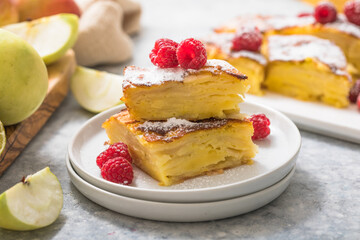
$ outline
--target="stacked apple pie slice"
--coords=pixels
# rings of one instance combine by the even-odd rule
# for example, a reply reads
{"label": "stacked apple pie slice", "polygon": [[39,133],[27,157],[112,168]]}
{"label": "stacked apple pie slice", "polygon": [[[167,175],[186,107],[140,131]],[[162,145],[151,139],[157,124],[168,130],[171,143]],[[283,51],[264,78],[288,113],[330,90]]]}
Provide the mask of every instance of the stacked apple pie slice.
{"label": "stacked apple pie slice", "polygon": [[247,77],[239,72],[234,67],[222,60],[208,60],[205,66],[198,70],[184,69],[178,67],[162,69],[157,67],[145,69],[132,66],[125,69],[124,74],[125,78],[123,86],[124,95],[123,100],[128,108],[109,118],[103,125],[111,143],[122,141],[128,145],[134,164],[160,182],[158,184],[167,186],[178,183],[190,178],[206,174],[221,173],[225,169],[244,164],[250,164],[257,151],[256,145],[251,140],[254,131],[251,122],[247,120],[240,114],[239,103],[244,101],[243,97],[248,89]]}

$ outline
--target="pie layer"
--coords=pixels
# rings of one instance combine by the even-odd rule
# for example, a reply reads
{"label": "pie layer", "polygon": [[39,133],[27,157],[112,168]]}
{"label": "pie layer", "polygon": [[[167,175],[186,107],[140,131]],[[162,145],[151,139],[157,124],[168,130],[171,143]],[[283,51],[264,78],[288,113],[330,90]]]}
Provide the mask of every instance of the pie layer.
{"label": "pie layer", "polygon": [[165,120],[173,117],[193,120],[204,119],[212,117],[219,118],[225,118],[230,114],[239,113],[239,103],[244,102],[243,98],[249,87],[247,77],[225,61],[219,60],[208,60],[205,66],[199,70],[186,70],[178,67],[176,68],[162,69],[157,67],[146,69],[132,66],[128,67],[124,70],[124,77],[123,90],[124,96],[122,99],[126,105],[132,118],[136,120]]}
{"label": "pie layer", "polygon": [[324,24],[317,23],[313,16],[306,16],[302,17],[294,16],[275,16],[253,15],[247,15],[238,17],[215,29],[216,32],[235,32],[242,28],[253,27],[257,27],[266,36],[277,34],[287,35],[298,34],[305,34],[312,35],[332,41],[341,48],[347,59],[348,63],[352,65],[348,68],[351,69],[353,74],[360,74],[360,27],[348,21],[344,15],[340,14],[335,22]]}
{"label": "pie layer", "polygon": [[241,72],[248,76],[250,87],[248,93],[256,95],[262,95],[263,93],[261,90],[261,85],[264,79],[265,66],[267,62],[265,57],[261,53],[248,51],[244,50],[238,51],[232,51],[232,41],[235,36],[235,33],[213,33],[202,40],[205,45],[207,52],[208,59],[220,59],[225,60]]}
{"label": "pie layer", "polygon": [[166,121],[152,121],[140,122],[132,119],[126,109],[108,119],[103,125],[110,140],[110,144],[121,141],[128,145],[134,164],[155,179],[158,180],[160,185],[167,186],[182,182],[187,179],[206,174],[222,173],[224,169],[230,168],[244,164],[250,164],[257,151],[257,146],[252,142],[253,128],[251,122],[246,120],[234,119],[207,119],[196,121],[190,121],[182,119],[171,118]]}
{"label": "pie layer", "polygon": [[318,101],[337,107],[345,107],[349,105],[348,94],[352,83],[351,78],[346,71],[346,59],[340,48],[330,41],[307,35],[274,35],[269,37],[264,46],[264,52],[269,61],[266,74],[265,85],[269,90],[293,97],[303,100]]}

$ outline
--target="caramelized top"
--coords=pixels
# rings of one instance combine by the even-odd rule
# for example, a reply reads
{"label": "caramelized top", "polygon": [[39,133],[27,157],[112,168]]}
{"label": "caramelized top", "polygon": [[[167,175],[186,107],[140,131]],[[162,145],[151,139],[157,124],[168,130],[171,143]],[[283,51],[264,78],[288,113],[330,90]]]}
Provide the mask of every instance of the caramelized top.
{"label": "caramelized top", "polygon": [[233,119],[217,119],[213,118],[196,121],[190,121],[183,119],[170,118],[166,121],[153,121],[139,122],[135,120],[131,119],[127,109],[123,109],[119,114],[113,116],[116,120],[126,125],[131,131],[136,132],[137,135],[141,135],[148,142],[155,142],[159,141],[166,142],[171,142],[184,136],[189,133],[197,131],[206,130],[217,128],[220,128],[230,123],[239,122],[246,122],[251,123],[247,120]]}
{"label": "caramelized top", "polygon": [[208,50],[211,50],[211,48],[217,48],[220,53],[225,55],[224,58],[238,58],[243,57],[251,59],[263,65],[266,65],[266,58],[261,54],[257,52],[248,51],[244,50],[238,51],[233,51],[231,50],[232,46],[232,41],[235,37],[235,33],[212,33],[202,40]]}
{"label": "caramelized top", "polygon": [[182,82],[186,76],[193,74],[197,74],[201,72],[209,72],[215,75],[217,75],[225,73],[233,76],[239,79],[247,79],[247,76],[241,74],[238,70],[228,63],[224,61],[220,60],[212,59],[214,60],[208,60],[205,66],[198,70],[187,69],[183,69],[179,67],[173,68],[164,68],[166,69],[156,67],[148,68],[141,68],[133,66],[126,67],[124,70],[124,76],[123,89],[128,87],[135,86],[150,87],[154,85],[160,85],[166,82],[171,81],[175,81]]}
{"label": "caramelized top", "polygon": [[315,59],[320,62],[326,65],[335,73],[341,75],[345,74],[346,65],[347,65],[346,59],[343,53],[340,48],[328,40],[322,39],[308,35],[273,35],[268,38],[268,57],[269,61],[303,61],[309,58]]}

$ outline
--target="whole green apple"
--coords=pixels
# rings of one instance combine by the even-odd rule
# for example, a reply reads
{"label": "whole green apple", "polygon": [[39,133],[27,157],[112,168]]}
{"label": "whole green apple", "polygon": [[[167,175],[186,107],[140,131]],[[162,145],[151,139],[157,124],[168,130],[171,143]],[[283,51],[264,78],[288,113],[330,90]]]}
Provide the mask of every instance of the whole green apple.
{"label": "whole green apple", "polygon": [[48,77],[46,67],[42,59],[32,46],[14,34],[5,30],[0,29],[0,120],[6,126],[18,123],[25,119],[38,109],[46,95],[48,87]]}

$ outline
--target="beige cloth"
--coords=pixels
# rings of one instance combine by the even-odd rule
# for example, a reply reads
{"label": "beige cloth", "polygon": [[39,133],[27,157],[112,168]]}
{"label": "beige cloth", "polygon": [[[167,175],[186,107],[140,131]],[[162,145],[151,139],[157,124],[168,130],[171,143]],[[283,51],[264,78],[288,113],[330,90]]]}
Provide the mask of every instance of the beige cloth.
{"label": "beige cloth", "polygon": [[140,30],[140,24],[141,8],[139,4],[128,0],[76,0],[82,12],[79,23],[79,29],[78,40],[73,48],[76,54],[76,58],[79,65],[86,66],[93,66],[103,64],[110,64],[123,62],[132,57],[133,45],[129,34],[134,34]]}

